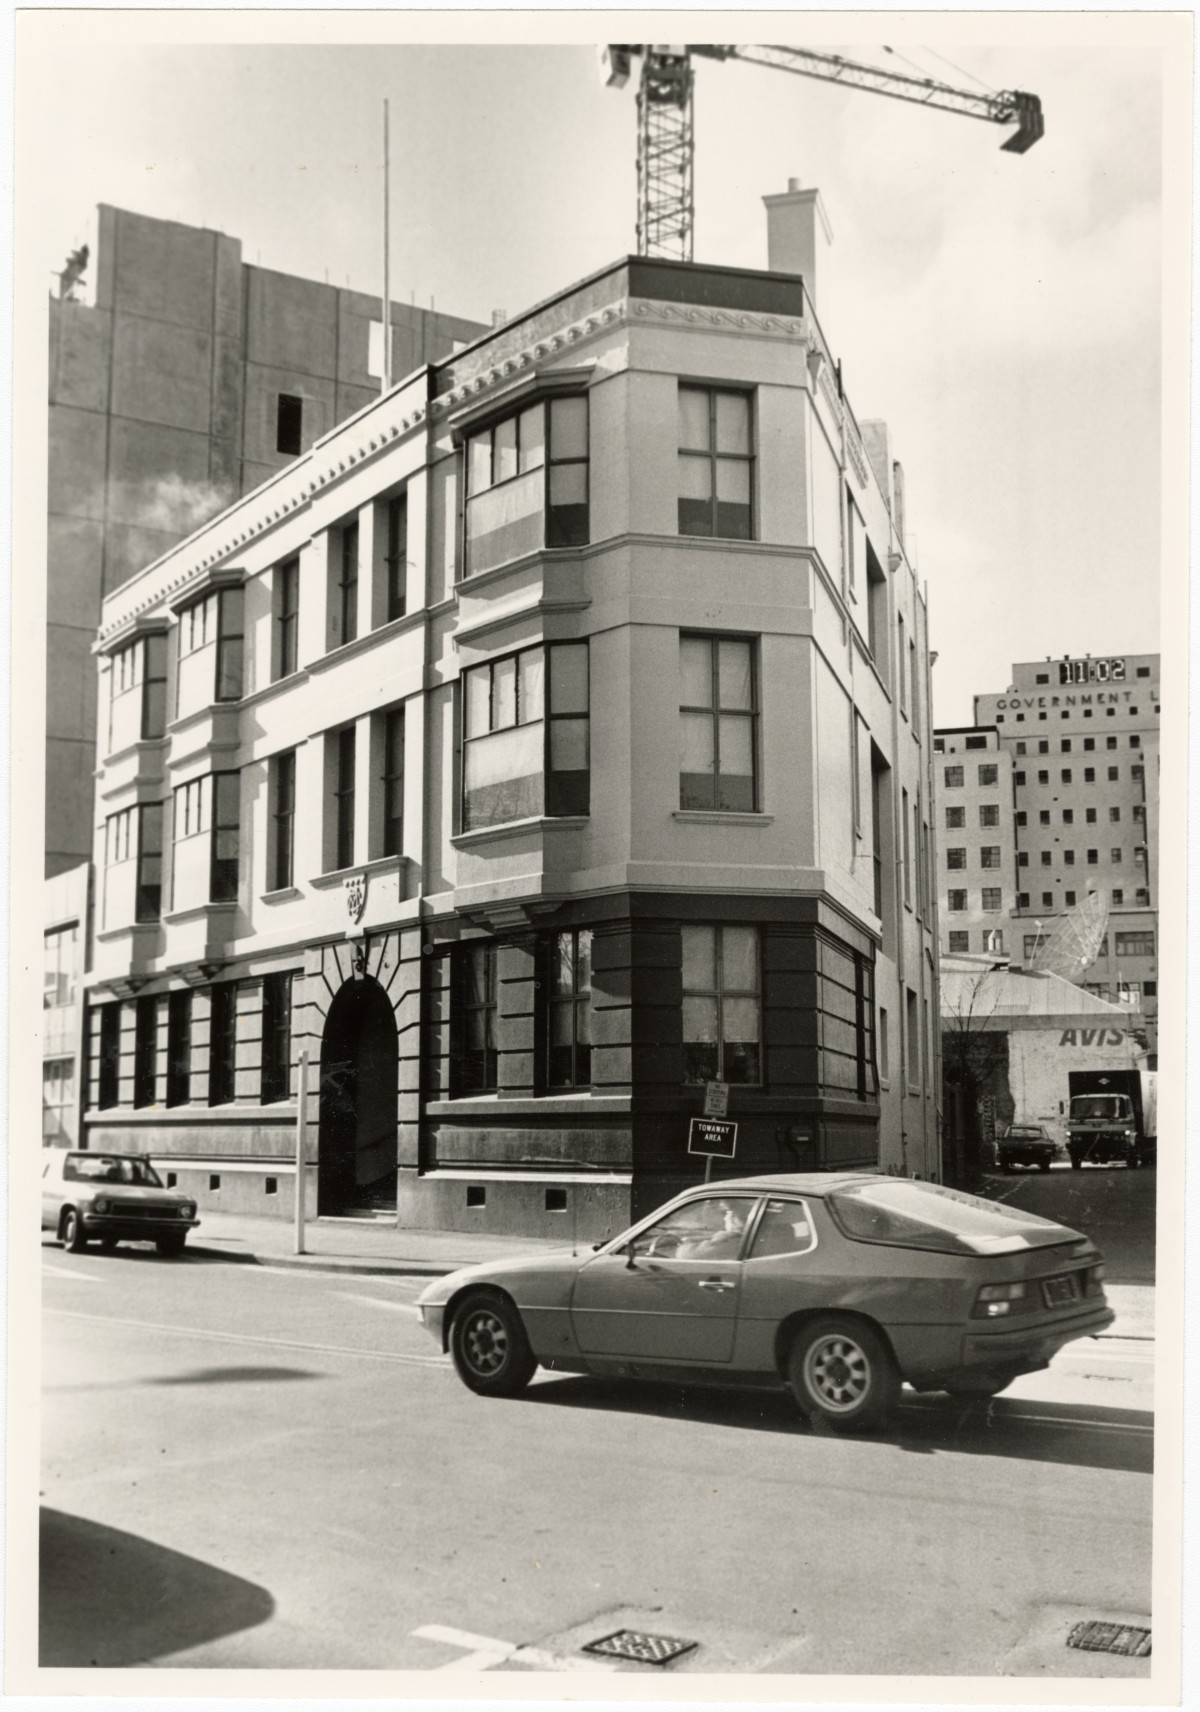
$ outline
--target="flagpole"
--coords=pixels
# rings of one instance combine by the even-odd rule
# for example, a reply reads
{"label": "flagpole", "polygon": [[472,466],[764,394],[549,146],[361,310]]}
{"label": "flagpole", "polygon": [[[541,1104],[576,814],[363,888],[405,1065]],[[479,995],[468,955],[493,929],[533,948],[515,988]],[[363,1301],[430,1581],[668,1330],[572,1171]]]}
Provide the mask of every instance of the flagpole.
{"label": "flagpole", "polygon": [[389,129],[389,102],[384,98],[383,107],[383,296],[382,300],[383,350],[381,392],[386,393],[390,388],[392,380],[392,344],[390,320],[390,168]]}

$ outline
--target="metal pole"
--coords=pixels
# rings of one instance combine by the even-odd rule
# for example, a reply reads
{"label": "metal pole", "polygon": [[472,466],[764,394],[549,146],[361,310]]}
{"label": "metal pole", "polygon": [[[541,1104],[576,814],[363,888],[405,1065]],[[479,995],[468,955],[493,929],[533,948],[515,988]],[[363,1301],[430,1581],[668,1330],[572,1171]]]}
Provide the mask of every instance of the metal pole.
{"label": "metal pole", "polygon": [[704,1181],[706,1184],[710,1181],[713,1156],[709,1154],[706,1158],[706,1165]]}
{"label": "metal pole", "polygon": [[308,1080],[308,1049],[301,1050],[298,1073],[297,1110],[295,1160],[295,1236],[294,1251],[298,1256],[305,1253],[306,1132]]}
{"label": "metal pole", "polygon": [[383,103],[383,294],[382,309],[383,329],[382,394],[390,390],[392,379],[390,308],[390,218],[389,104],[386,98]]}

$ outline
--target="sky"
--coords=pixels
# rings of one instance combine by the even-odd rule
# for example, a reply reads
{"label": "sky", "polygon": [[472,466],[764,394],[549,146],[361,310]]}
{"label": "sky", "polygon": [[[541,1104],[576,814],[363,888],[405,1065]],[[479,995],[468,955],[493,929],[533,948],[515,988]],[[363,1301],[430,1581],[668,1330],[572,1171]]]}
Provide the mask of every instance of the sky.
{"label": "sky", "polygon": [[[1024,157],[1001,152],[1001,128],[756,66],[699,61],[696,74],[696,260],[766,267],[765,196],[796,179],[819,187],[835,236],[817,283],[818,311],[858,420],[884,418],[905,471],[910,544],[930,597],[936,722],[969,724],[973,694],[1004,691],[1014,662],[1063,655],[1151,652],[1159,648],[1164,48],[1135,40],[1128,18],[1016,14],[740,14],[736,35],[752,31],[970,88],[1029,89],[1043,98],[1047,135]],[[18,33],[18,88],[26,129],[16,157],[19,195],[31,162],[49,161],[19,255],[47,279],[91,232],[99,201],[240,237],[245,261],[373,292],[381,288],[381,103],[391,104],[393,295],[486,322],[494,310],[517,311],[635,248],[635,110],[633,92],[602,87],[595,19],[514,14],[537,43],[494,43],[499,16],[422,14],[429,44],[384,40],[417,14],[275,14],[290,42],[230,41],[267,14],[209,14],[183,41],[164,39],[196,14],[42,14]],[[719,14],[706,14],[703,35],[725,38]]]}

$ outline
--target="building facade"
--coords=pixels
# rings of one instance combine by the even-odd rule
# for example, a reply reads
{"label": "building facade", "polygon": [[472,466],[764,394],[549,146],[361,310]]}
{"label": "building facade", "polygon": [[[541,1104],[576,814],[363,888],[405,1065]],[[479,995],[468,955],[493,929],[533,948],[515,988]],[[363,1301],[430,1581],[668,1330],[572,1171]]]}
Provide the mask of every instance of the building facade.
{"label": "building facade", "polygon": [[[83,301],[76,286],[50,302],[46,875],[56,874],[90,858],[97,680],[91,652],[103,598],[174,544],[274,473],[378,394],[381,367],[372,363],[372,323],[381,353],[381,303],[361,293],[248,265],[237,238],[101,206],[90,276],[92,302]],[[398,303],[392,307],[394,374],[442,356],[483,329],[476,323]]]}
{"label": "building facade", "polygon": [[80,1135],[80,1116],[84,986],[89,964],[90,930],[90,864],[84,863],[44,882],[44,993],[42,1039],[43,1081],[43,1145],[75,1145]]}
{"label": "building facade", "polygon": [[626,258],[412,376],[105,600],[100,641],[96,968],[89,994],[87,1128],[92,1141],[145,1147],[203,1206],[291,1210],[298,1055],[310,1060],[308,1206],[320,1212],[392,1207],[406,1225],[602,1235],[704,1173],[687,1140],[709,1081],[727,1082],[738,1153],[719,1173],[858,1164],[938,1177],[936,918],[931,867],[929,684],[925,603],[903,546],[903,483],[881,423],[857,425],[800,277]]}
{"label": "building facade", "polygon": [[[1003,693],[976,696],[974,732],[939,731],[935,736],[939,826],[954,801],[956,788],[947,781],[965,762],[950,759],[950,747],[993,742],[1011,766],[1011,861],[1006,882],[1011,888],[1010,953],[1017,962],[1028,962],[1064,914],[1094,891],[1105,895],[1110,921],[1097,958],[1080,983],[1096,996],[1140,1012],[1150,1053],[1156,1052],[1158,944],[1157,876],[1160,695],[1158,655],[1050,659],[1013,666],[1013,684]],[[963,949],[949,942],[957,912],[948,908],[943,918],[943,950]],[[950,847],[939,857],[939,884],[951,888]],[[972,932],[969,951],[983,950]]]}
{"label": "building facade", "polygon": [[974,953],[996,957],[1013,954],[1010,920],[1016,906],[1013,783],[1012,761],[994,729],[939,730],[935,736],[937,862],[942,951],[951,955]]}

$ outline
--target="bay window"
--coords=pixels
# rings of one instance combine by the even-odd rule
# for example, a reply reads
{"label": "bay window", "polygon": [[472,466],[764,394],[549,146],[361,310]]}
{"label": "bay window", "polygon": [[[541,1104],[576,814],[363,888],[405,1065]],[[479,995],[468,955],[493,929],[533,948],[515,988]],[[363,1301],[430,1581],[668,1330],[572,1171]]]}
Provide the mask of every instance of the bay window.
{"label": "bay window", "polygon": [[166,635],[154,633],[136,639],[114,654],[111,667],[109,745],[110,752],[119,750],[134,742],[158,739],[164,735],[166,719]]}
{"label": "bay window", "polygon": [[468,669],[464,677],[463,831],[539,816],[587,814],[589,805],[589,717],[588,644],[584,642],[541,645]]}
{"label": "bay window", "polygon": [[466,481],[465,576],[471,576],[540,549],[581,545],[588,541],[588,406],[586,396],[574,394],[538,401],[469,437],[466,447]]}
{"label": "bay window", "polygon": [[177,693],[177,714],[182,716],[215,702],[241,700],[244,687],[244,600],[241,586],[215,590],[180,611],[178,636],[179,666]]}

